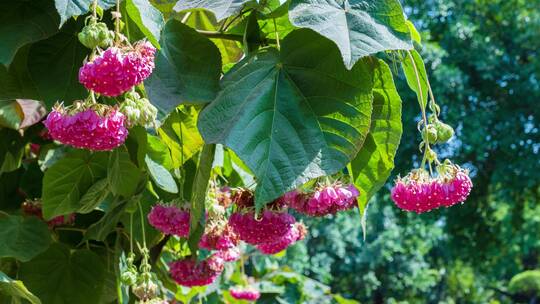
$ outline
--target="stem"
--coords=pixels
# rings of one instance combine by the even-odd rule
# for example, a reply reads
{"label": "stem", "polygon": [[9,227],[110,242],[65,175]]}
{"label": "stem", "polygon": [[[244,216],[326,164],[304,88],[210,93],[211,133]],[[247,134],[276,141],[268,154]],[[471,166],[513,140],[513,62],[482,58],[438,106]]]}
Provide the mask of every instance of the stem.
{"label": "stem", "polygon": [[143,247],[146,248],[147,248],[146,244],[145,229],[145,224],[143,212],[142,207],[140,201],[138,201],[138,204],[140,213],[141,227],[142,231]]}
{"label": "stem", "polygon": [[115,22],[115,42],[117,42],[118,43],[120,39],[120,23],[121,19],[120,6],[120,0],[116,0]]}
{"label": "stem", "polygon": [[191,210],[190,231],[188,243],[192,256],[197,257],[198,243],[204,231],[205,217],[205,204],[208,185],[210,180],[216,145],[214,144],[205,144],[200,155],[198,167],[194,179],[191,203]]}
{"label": "stem", "polygon": [[97,0],[94,0],[92,4],[92,18],[95,20],[97,20]]}
{"label": "stem", "polygon": [[279,51],[280,49],[280,41],[279,34],[277,30],[277,26],[275,18],[273,18],[274,30],[276,38],[276,44]]}
{"label": "stem", "polygon": [[95,104],[97,103],[95,96],[95,94],[93,90],[90,90],[90,95],[92,103]]}
{"label": "stem", "polygon": [[133,253],[133,213],[130,213],[130,238],[129,236],[130,244],[130,253]]}
{"label": "stem", "polygon": [[181,23],[184,23],[185,24],[188,20],[190,17],[192,13],[193,12],[187,12],[185,16],[182,18]]}
{"label": "stem", "polygon": [[[407,53],[412,63],[412,64],[417,82],[418,93],[420,97],[420,105],[422,116],[424,127],[424,131],[428,132],[427,131],[427,125],[428,123],[425,108],[425,106],[423,106],[423,95],[419,73],[416,64],[412,55],[410,51],[407,51]],[[421,167],[424,167],[427,158],[427,154],[430,149],[429,140],[428,136],[424,136],[427,137],[423,140],[425,141],[424,154],[422,161]]]}

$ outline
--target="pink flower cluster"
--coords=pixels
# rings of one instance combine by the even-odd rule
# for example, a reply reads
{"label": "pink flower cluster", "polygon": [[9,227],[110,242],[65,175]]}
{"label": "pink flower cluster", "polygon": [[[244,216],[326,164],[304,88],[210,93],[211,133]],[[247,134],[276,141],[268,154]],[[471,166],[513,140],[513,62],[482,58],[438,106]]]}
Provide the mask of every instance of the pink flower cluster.
{"label": "pink flower cluster", "polygon": [[[37,200],[32,201],[28,200],[22,203],[21,208],[24,214],[36,216],[41,219],[44,220],[42,212],[42,205],[41,201]],[[70,214],[57,216],[47,221],[46,221],[49,228],[53,228],[58,226],[67,225],[73,224],[75,220],[75,213]]]}
{"label": "pink flower cluster", "polygon": [[188,287],[198,286],[202,286],[210,284],[220,275],[224,267],[224,260],[219,256],[215,254],[202,261],[198,262],[191,259],[187,259],[175,261],[169,264],[171,277],[180,285]]}
{"label": "pink flower cluster", "polygon": [[254,301],[258,300],[260,296],[260,292],[256,289],[252,287],[234,287],[229,290],[230,293],[232,297],[238,300]]}
{"label": "pink flower cluster", "polygon": [[268,210],[265,210],[259,219],[256,219],[254,212],[248,212],[244,213],[238,212],[233,213],[229,219],[229,224],[240,239],[250,244],[255,245],[272,242],[280,238],[289,233],[296,221],[293,216],[285,212],[276,212]]}
{"label": "pink flower cluster", "polygon": [[221,250],[215,253],[215,255],[221,258],[226,262],[231,262],[236,261],[241,258],[241,253],[239,248],[237,247],[232,247],[232,248]]}
{"label": "pink flower cluster", "polygon": [[357,188],[351,184],[345,187],[338,183],[333,185],[319,187],[316,191],[309,195],[299,193],[295,191],[287,193],[284,197],[290,202],[291,207],[302,213],[312,216],[324,216],[330,214],[334,214],[339,211],[348,210],[357,206],[357,198],[360,194]]}
{"label": "pink flower cluster", "polygon": [[229,225],[225,225],[222,229],[215,228],[208,232],[203,235],[199,243],[199,247],[210,250],[227,250],[235,247],[239,244],[239,239],[237,235]]}
{"label": "pink flower cluster", "polygon": [[170,234],[175,235],[181,237],[186,237],[189,235],[190,223],[190,215],[189,211],[183,210],[177,207],[173,206],[168,206],[159,204],[155,205],[147,216],[150,224],[157,229],[166,234]]}
{"label": "pink flower cluster", "polygon": [[134,86],[139,84],[151,74],[154,68],[154,57],[156,49],[148,42],[144,41],[138,41],[133,48],[123,48],[111,47],[91,61],[84,64],[79,71],[79,82],[84,85],[87,89],[106,96],[112,97],[117,96],[129,90]]}
{"label": "pink flower cluster", "polygon": [[307,233],[307,228],[301,223],[295,223],[291,229],[284,235],[278,239],[271,242],[258,244],[256,247],[264,254],[275,254],[284,250],[296,242],[303,239]]}
{"label": "pink flower cluster", "polygon": [[391,198],[399,208],[408,211],[413,211],[417,213],[423,213],[443,206],[448,207],[464,202],[470,193],[473,185],[466,171],[456,166],[452,170],[450,177],[430,178],[428,173],[424,171],[413,171],[406,177],[402,179],[398,179],[391,191]]}
{"label": "pink flower cluster", "polygon": [[100,115],[93,110],[89,109],[73,114],[69,114],[61,109],[54,109],[48,116],[44,123],[49,131],[49,135],[54,139],[64,144],[71,145],[77,148],[83,148],[91,150],[100,151],[111,150],[121,145],[126,139],[128,132],[124,125],[125,118],[123,114],[114,109],[109,109],[104,115]]}

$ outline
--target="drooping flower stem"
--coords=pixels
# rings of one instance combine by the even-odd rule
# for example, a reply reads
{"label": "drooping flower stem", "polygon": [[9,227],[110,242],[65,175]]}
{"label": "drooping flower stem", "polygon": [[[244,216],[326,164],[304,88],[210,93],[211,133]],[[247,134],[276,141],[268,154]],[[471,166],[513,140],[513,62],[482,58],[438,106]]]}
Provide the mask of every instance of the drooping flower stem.
{"label": "drooping flower stem", "polygon": [[189,235],[188,244],[192,255],[196,256],[198,249],[198,244],[201,237],[204,232],[205,220],[204,213],[205,215],[205,207],[206,195],[211,175],[212,166],[215,152],[215,144],[205,144],[201,152],[197,169],[194,180],[192,193],[191,206],[190,232]]}
{"label": "drooping flower stem", "polygon": [[[407,55],[408,55],[411,61],[415,74],[415,75],[417,82],[418,93],[420,97],[419,100],[421,111],[424,128],[424,130],[428,130],[427,129],[428,122],[426,114],[425,106],[423,103],[423,96],[424,96],[422,91],[419,73],[416,64],[412,55],[410,51],[407,51]],[[426,136],[424,140],[425,143],[423,159],[422,160],[421,167],[424,167],[427,159],[428,154],[431,149],[430,150],[430,145],[428,137]]]}

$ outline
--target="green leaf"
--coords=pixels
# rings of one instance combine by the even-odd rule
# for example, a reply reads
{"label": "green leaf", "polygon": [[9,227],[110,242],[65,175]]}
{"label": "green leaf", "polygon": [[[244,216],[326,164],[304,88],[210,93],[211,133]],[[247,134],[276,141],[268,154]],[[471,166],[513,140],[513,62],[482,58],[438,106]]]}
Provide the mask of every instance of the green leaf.
{"label": "green leaf", "polygon": [[150,176],[156,185],[160,188],[170,193],[178,193],[178,188],[176,183],[171,173],[165,168],[147,155],[146,154],[145,160]]}
{"label": "green leaf", "polygon": [[[12,279],[2,272],[0,272],[0,293],[15,298],[20,299],[24,299],[28,301],[32,304],[41,304],[40,300],[26,288],[22,281]],[[14,303],[18,303],[15,300]]]}
{"label": "green leaf", "polygon": [[179,107],[169,115],[158,131],[159,136],[171,151],[173,166],[177,168],[181,167],[184,163],[196,154],[203,147],[204,142],[197,128],[197,122],[199,111],[193,106],[186,106],[188,105]]}
{"label": "green leaf", "polygon": [[380,59],[374,73],[373,104],[373,110],[371,118],[371,127],[363,146],[355,158],[351,163],[351,173],[355,184],[360,190],[360,194],[358,202],[362,213],[370,198],[385,184],[394,166],[394,158],[399,145],[402,133],[401,112],[401,100],[394,83],[390,68]]}
{"label": "green leaf", "polygon": [[427,104],[428,98],[428,81],[427,74],[424,63],[420,55],[415,49],[406,53],[405,54],[405,58],[402,60],[401,65],[405,75],[408,86],[416,93],[420,107],[425,109]]}
{"label": "green leaf", "polygon": [[47,38],[58,31],[58,17],[56,16],[53,4],[49,1],[27,1],[16,0],[12,1],[3,1],[0,5],[0,41],[2,41],[2,46],[0,49],[0,64],[9,65],[17,52],[24,45]]}
{"label": "green leaf", "polygon": [[221,143],[232,149],[254,173],[258,183],[255,195],[258,208],[288,191],[314,178],[335,173],[345,167],[359,151],[369,129],[371,110],[372,68],[368,60],[359,62],[352,70],[348,70],[342,65],[338,49],[328,40],[309,30],[295,30],[283,40],[280,53],[272,48],[267,48],[237,64],[223,79],[223,89],[216,99],[201,112],[199,119],[199,130],[207,143]]}
{"label": "green leaf", "polygon": [[15,170],[19,168],[21,164],[24,153],[24,148],[27,142],[21,135],[20,133],[14,130],[8,129],[4,129],[0,128],[0,138],[2,141],[0,145],[0,174],[4,172],[10,172]]}
{"label": "green leaf", "polygon": [[38,218],[33,216],[26,217],[16,216],[4,216],[0,218],[0,245],[0,257],[12,257],[22,261],[28,261],[48,248],[51,240],[50,234],[46,223]]}
{"label": "green leaf", "polygon": [[[62,25],[70,18],[74,16],[84,15],[89,12],[91,4],[93,3],[93,0],[55,0],[56,9],[61,18],[60,25]],[[98,5],[104,9],[107,9],[116,4],[115,0],[98,0]]]}
{"label": "green leaf", "polygon": [[[236,41],[229,40],[223,39],[213,39],[209,39],[217,46],[221,54],[222,61],[223,65],[235,63],[241,59],[243,54],[242,50]],[[189,25],[190,27],[202,30],[215,31],[219,31],[219,25],[214,16],[209,11],[193,11],[185,24]]]}
{"label": "green leaf", "polygon": [[13,100],[19,98],[28,98],[41,99],[41,98],[33,81],[28,70],[28,56],[31,45],[27,45],[19,49],[9,67],[7,68],[0,64],[0,100]]}
{"label": "green leaf", "polygon": [[292,0],[289,9],[289,16],[292,24],[298,27],[309,28],[334,41],[339,48],[346,66],[350,69],[360,58],[383,51],[408,49],[412,48],[409,31],[399,0]]}
{"label": "green leaf", "polygon": [[77,99],[81,99],[88,94],[84,87],[78,82],[78,75],[79,69],[88,53],[88,51],[78,40],[75,26],[71,27],[47,39],[33,44],[29,51],[28,65],[29,73],[33,80],[40,95],[48,106],[52,106],[56,101],[64,101],[67,103]]}
{"label": "green leaf", "polygon": [[219,51],[212,42],[189,27],[176,20],[169,20],[165,26],[160,42],[162,49],[158,52],[155,62],[156,67],[152,74],[145,82],[145,88],[151,101],[161,112],[168,113],[181,103],[206,103],[213,99],[219,89],[219,79],[221,71],[221,59]]}
{"label": "green leaf", "polygon": [[127,206],[127,203],[120,203],[115,206],[110,210],[97,222],[91,225],[86,232],[84,236],[84,240],[91,240],[104,241],[109,234],[111,232],[115,229]]}
{"label": "green leaf", "polygon": [[163,16],[160,11],[155,8],[148,0],[126,0],[126,10],[131,19],[154,46],[159,47],[160,32],[163,27],[165,22]]}
{"label": "green leaf", "polygon": [[43,183],[43,215],[47,220],[55,216],[68,214],[73,212],[80,208],[80,199],[94,183],[107,176],[108,153],[94,153],[82,150],[78,150],[69,154],[62,159],[58,161],[45,172]]}
{"label": "green leaf", "polygon": [[142,177],[142,173],[139,169],[130,159],[128,152],[123,148],[117,148],[110,155],[108,169],[108,183],[113,194],[128,197],[133,196]]}
{"label": "green leaf", "polygon": [[0,127],[5,127],[13,129],[18,130],[24,118],[24,114],[21,107],[17,101],[13,100],[14,101],[0,101]]}
{"label": "green leaf", "polygon": [[174,8],[175,11],[180,11],[196,9],[205,9],[213,12],[217,20],[220,21],[226,18],[235,14],[239,13],[243,7],[245,3],[251,2],[253,0],[181,0],[183,1],[178,1]]}
{"label": "green leaf", "polygon": [[204,232],[205,222],[205,207],[206,197],[214,159],[216,144],[208,144],[203,147],[200,155],[193,185],[190,214],[190,226],[189,239],[188,241],[191,252],[197,252],[199,241]]}
{"label": "green leaf", "polygon": [[421,45],[421,36],[420,34],[414,25],[410,20],[407,20],[407,25],[409,29],[411,35],[411,39],[415,42]]}
{"label": "green leaf", "polygon": [[147,152],[150,158],[161,165],[168,170],[173,170],[174,166],[170,151],[165,142],[160,139],[159,137],[148,134],[147,137]]}
{"label": "green leaf", "polygon": [[104,284],[105,274],[105,266],[100,257],[89,250],[71,250],[63,244],[58,243],[53,245],[45,252],[41,254],[31,261],[20,266],[19,273],[19,277],[27,285],[28,289],[41,299],[43,303],[52,304],[64,304],[68,303],[87,304],[93,304],[97,303],[101,296]]}
{"label": "green leaf", "polygon": [[81,198],[79,202],[80,206],[77,211],[79,213],[89,213],[93,211],[97,207],[109,196],[110,192],[109,187],[109,183],[107,178],[102,178],[104,179],[99,180],[91,186]]}

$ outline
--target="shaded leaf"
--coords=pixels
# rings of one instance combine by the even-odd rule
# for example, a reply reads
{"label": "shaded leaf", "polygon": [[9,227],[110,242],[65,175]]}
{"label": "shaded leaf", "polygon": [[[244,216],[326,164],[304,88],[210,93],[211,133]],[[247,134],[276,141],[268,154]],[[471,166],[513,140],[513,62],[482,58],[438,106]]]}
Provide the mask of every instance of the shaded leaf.
{"label": "shaded leaf", "polygon": [[[94,0],[55,0],[55,6],[61,20],[60,25],[64,24],[68,19],[74,16],[84,15],[90,11],[90,7]],[[98,5],[103,8],[107,9],[115,5],[115,0],[98,0]]]}
{"label": "shaded leaf", "polygon": [[107,176],[108,153],[93,153],[86,151],[78,150],[69,154],[62,159],[58,161],[45,172],[43,183],[43,215],[47,220],[55,216],[68,214],[77,210],[80,206],[80,199],[94,183]]}
{"label": "shaded leaf", "polygon": [[110,210],[97,222],[91,225],[86,232],[84,236],[84,240],[91,240],[104,241],[108,235],[110,233],[114,230],[123,214],[127,206],[127,203],[119,203]]}
{"label": "shaded leaf", "polygon": [[79,202],[80,206],[77,211],[79,213],[88,213],[92,211],[96,208],[109,196],[110,192],[109,187],[109,183],[107,178],[103,178],[92,185],[81,198]]}
{"label": "shaded leaf", "polygon": [[258,208],[288,191],[314,178],[335,173],[343,168],[357,154],[369,129],[371,110],[372,69],[368,61],[362,61],[349,71],[341,63],[339,51],[331,42],[309,30],[295,30],[283,40],[280,53],[272,48],[267,48],[237,64],[223,79],[223,89],[216,99],[201,112],[199,119],[199,129],[207,143],[221,143],[231,148],[255,174],[258,183],[255,195]]}
{"label": "shaded leaf", "polygon": [[24,118],[24,113],[21,107],[18,102],[14,101],[0,101],[0,127],[4,127],[13,129],[18,130]]}
{"label": "shaded leaf", "polygon": [[108,183],[113,194],[128,197],[134,194],[139,183],[142,177],[142,173],[139,169],[130,159],[128,152],[122,147],[111,152],[108,167]]}
{"label": "shaded leaf", "polygon": [[312,29],[331,40],[339,47],[345,65],[350,69],[360,58],[383,51],[408,49],[412,48],[409,31],[399,0],[292,0],[289,9],[289,16],[293,25]]}
{"label": "shaded leaf", "polygon": [[57,32],[59,19],[56,15],[52,2],[48,1],[26,1],[15,0],[11,1],[3,1],[0,5],[0,41],[2,41],[2,46],[0,49],[0,64],[9,65],[17,52],[24,45],[47,38]]}
{"label": "shaded leaf", "polygon": [[45,303],[50,304],[64,304],[68,303],[87,304],[93,304],[97,303],[101,296],[103,288],[105,276],[105,267],[100,257],[89,250],[71,250],[63,244],[58,243],[53,245],[45,252],[41,254],[28,263],[23,263],[20,267],[19,272],[19,276],[29,289]]}
{"label": "shaded leaf", "polygon": [[30,260],[37,255],[46,250],[49,246],[51,239],[49,231],[45,222],[34,216],[25,217],[17,216],[4,216],[0,218],[0,245],[0,257],[12,257],[24,262]]}
{"label": "shaded leaf", "polygon": [[152,74],[145,82],[145,88],[152,103],[163,113],[168,113],[181,103],[205,103],[211,101],[219,89],[219,79],[221,71],[221,59],[219,51],[212,42],[189,27],[176,20],[169,20],[165,26],[160,42],[162,48],[157,54],[155,63],[156,67]]}

